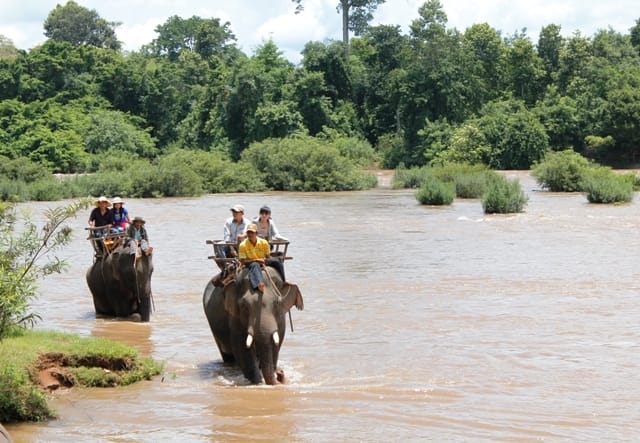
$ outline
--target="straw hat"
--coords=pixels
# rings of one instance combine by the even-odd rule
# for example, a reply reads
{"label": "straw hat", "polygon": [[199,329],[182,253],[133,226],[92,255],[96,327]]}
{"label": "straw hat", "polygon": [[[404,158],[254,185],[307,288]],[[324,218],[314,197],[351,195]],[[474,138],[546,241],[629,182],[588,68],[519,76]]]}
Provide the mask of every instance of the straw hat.
{"label": "straw hat", "polygon": [[94,203],[94,204],[97,208],[101,202],[105,202],[107,203],[107,207],[111,207],[112,205],[112,204],[105,196],[101,196],[95,200]]}
{"label": "straw hat", "polygon": [[256,232],[257,234],[257,225],[252,223],[251,225],[250,223],[246,229],[246,232]]}
{"label": "straw hat", "polygon": [[137,221],[142,222],[140,223],[144,224],[147,222],[142,218],[144,217],[137,216],[133,219],[132,223],[135,223]]}
{"label": "straw hat", "polygon": [[116,197],[110,202],[114,205],[118,203],[124,205],[125,202],[119,197]]}

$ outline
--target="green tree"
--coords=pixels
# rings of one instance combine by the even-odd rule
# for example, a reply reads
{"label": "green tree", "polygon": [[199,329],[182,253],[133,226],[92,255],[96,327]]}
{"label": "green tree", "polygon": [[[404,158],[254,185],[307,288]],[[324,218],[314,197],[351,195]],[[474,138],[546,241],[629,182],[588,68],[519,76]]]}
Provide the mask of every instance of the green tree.
{"label": "green tree", "polygon": [[472,121],[457,128],[453,133],[450,140],[450,146],[445,150],[440,152],[437,158],[439,162],[448,163],[489,164],[491,148],[481,130]]}
{"label": "green tree", "polygon": [[342,55],[340,47],[337,43],[328,44],[317,42],[309,42],[305,46],[302,52],[303,57],[302,64],[303,68],[308,72],[321,72],[323,75],[325,88],[324,95],[328,97],[331,101],[334,107],[339,100],[351,100],[352,86],[348,63]]}
{"label": "green tree", "polygon": [[543,126],[533,112],[529,111],[521,100],[511,98],[511,99],[488,103],[483,109],[477,123],[491,149],[489,156],[489,167],[496,169],[528,169],[535,162],[540,160],[548,150],[548,137]]}
{"label": "green tree", "polygon": [[563,48],[561,49],[558,64],[558,78],[557,82],[560,93],[564,94],[568,89],[572,81],[576,78],[586,78],[588,67],[591,62],[592,50],[591,43],[589,39],[576,32],[572,37],[568,38]]}
{"label": "green tree", "polygon": [[221,24],[220,19],[215,18],[209,19],[204,19],[196,16],[186,19],[173,15],[163,24],[156,27],[155,31],[158,35],[152,42],[150,46],[151,51],[157,55],[165,56],[172,61],[177,61],[180,54],[184,51],[196,52],[204,59],[215,56],[223,59],[235,49],[235,36],[231,31],[229,21]]}
{"label": "green tree", "polygon": [[537,47],[538,56],[540,57],[545,72],[544,81],[545,86],[555,82],[559,65],[560,54],[564,44],[564,39],[561,34],[561,28],[559,25],[552,24],[542,27],[539,35]]}
{"label": "green tree", "polygon": [[295,79],[293,95],[296,102],[296,108],[301,115],[304,125],[307,129],[310,135],[314,136],[323,130],[324,126],[329,126],[331,122],[331,99],[325,95],[326,89],[323,72],[308,72],[305,70],[300,70],[295,75]]}
{"label": "green tree", "polygon": [[531,40],[522,32],[515,35],[509,39],[506,57],[506,64],[505,68],[507,85],[515,97],[520,99],[530,106],[534,104],[539,99],[543,92],[542,83],[545,73],[542,61],[536,52]]}
{"label": "green tree", "polygon": [[89,120],[86,131],[84,134],[84,141],[88,152],[94,154],[102,154],[111,149],[122,152],[131,152],[146,158],[154,158],[157,153],[157,149],[155,148],[154,141],[147,131],[139,128],[142,119],[129,116],[119,111],[103,110],[97,110],[89,115]]}
{"label": "green tree", "polygon": [[[340,0],[336,8],[337,12],[341,13],[342,19],[342,41],[345,47],[345,51],[348,55],[349,31],[353,31],[355,35],[361,35],[367,27],[369,22],[373,19],[373,14],[379,5],[385,3],[385,0]],[[292,0],[296,5],[296,13],[303,11],[303,0]]]}
{"label": "green tree", "polygon": [[480,86],[476,91],[475,109],[477,110],[487,101],[497,98],[500,93],[504,81],[505,71],[505,57],[507,52],[507,48],[501,37],[499,32],[491,27],[486,23],[474,24],[465,31],[463,43],[467,51],[469,51],[469,57],[473,60],[471,64],[474,69],[469,73],[477,76]]}
{"label": "green tree", "polygon": [[419,17],[413,21],[410,27],[412,52],[408,57],[406,82],[402,113],[406,147],[413,147],[416,151],[410,156],[414,160],[405,164],[409,166],[424,165],[424,146],[421,146],[418,133],[428,121],[432,122],[445,119],[449,122],[456,124],[461,122],[472,115],[478,105],[477,92],[483,88],[472,62],[469,49],[464,47],[462,34],[455,30],[447,30],[446,25],[447,17],[439,0],[429,0],[422,5],[418,11]]}
{"label": "green tree", "polygon": [[109,22],[99,16],[96,10],[91,10],[79,5],[72,0],[70,0],[63,6],[58,4],[49,14],[44,23],[45,36],[53,40],[68,42],[75,46],[86,45],[117,50],[121,49],[121,44],[117,39],[115,28],[121,23],[113,22]]}
{"label": "green tree", "polygon": [[87,207],[89,201],[81,201],[45,211],[46,223],[40,228],[27,216],[17,217],[15,205],[0,202],[0,340],[6,337],[12,327],[26,327],[34,324],[40,317],[37,313],[29,312],[30,302],[36,295],[39,279],[51,274],[62,272],[66,266],[66,262],[53,255],[71,241],[72,229],[66,224],[69,219],[74,217],[79,210]]}
{"label": "green tree", "polygon": [[360,76],[364,79],[355,85],[353,96],[366,137],[372,143],[377,143],[378,138],[386,134],[399,134],[402,129],[402,117],[401,110],[407,93],[406,89],[406,58],[409,54],[409,41],[407,37],[402,35],[399,26],[392,26],[383,25],[369,28],[363,37],[352,42],[352,54],[362,61],[364,73]]}

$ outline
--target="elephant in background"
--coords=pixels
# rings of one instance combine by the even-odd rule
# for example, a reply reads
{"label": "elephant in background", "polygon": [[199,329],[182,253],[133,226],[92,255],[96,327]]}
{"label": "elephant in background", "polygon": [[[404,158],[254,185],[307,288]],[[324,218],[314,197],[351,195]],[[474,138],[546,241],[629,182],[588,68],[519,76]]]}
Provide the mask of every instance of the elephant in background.
{"label": "elephant in background", "polygon": [[133,254],[129,246],[136,248],[134,241],[130,240],[118,246],[109,253],[97,258],[86,274],[87,283],[93,297],[96,316],[128,318],[134,320],[149,321],[152,308],[151,276],[153,272],[153,264],[151,255],[142,254],[134,249]]}
{"label": "elephant in background", "polygon": [[284,375],[277,367],[279,352],[285,337],[286,321],[286,314],[294,304],[299,310],[303,310],[303,300],[298,286],[284,282],[278,272],[273,267],[265,266],[262,270],[266,287],[262,293],[251,288],[247,269],[243,268],[235,274],[235,279],[226,284],[222,284],[219,279],[214,278],[206,286],[203,297],[203,306],[208,322],[224,363],[236,363],[241,369],[244,375],[251,383],[258,384],[264,379],[265,383],[271,385],[284,380]]}

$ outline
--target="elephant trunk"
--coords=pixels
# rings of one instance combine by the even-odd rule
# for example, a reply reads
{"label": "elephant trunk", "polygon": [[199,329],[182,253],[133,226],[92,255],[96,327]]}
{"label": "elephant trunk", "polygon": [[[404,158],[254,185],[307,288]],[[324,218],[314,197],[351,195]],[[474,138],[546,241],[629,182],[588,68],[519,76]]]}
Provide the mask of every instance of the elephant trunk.
{"label": "elephant trunk", "polygon": [[259,362],[260,368],[265,384],[269,385],[273,385],[277,384],[276,367],[277,356],[279,347],[278,343],[273,340],[279,340],[279,336],[276,330],[273,335],[264,337],[264,341],[262,340],[256,343],[256,355]]}

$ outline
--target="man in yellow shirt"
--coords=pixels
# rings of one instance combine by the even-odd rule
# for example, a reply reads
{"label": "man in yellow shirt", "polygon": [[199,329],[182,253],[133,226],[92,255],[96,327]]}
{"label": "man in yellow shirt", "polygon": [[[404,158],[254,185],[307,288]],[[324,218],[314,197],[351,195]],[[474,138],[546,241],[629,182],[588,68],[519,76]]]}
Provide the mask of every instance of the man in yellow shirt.
{"label": "man in yellow shirt", "polygon": [[265,265],[273,267],[279,272],[284,282],[285,281],[284,270],[281,260],[270,257],[270,244],[264,239],[257,236],[257,225],[252,223],[246,229],[247,238],[240,243],[239,248],[239,258],[242,264],[248,267],[251,287],[263,293],[265,287],[260,266]]}

